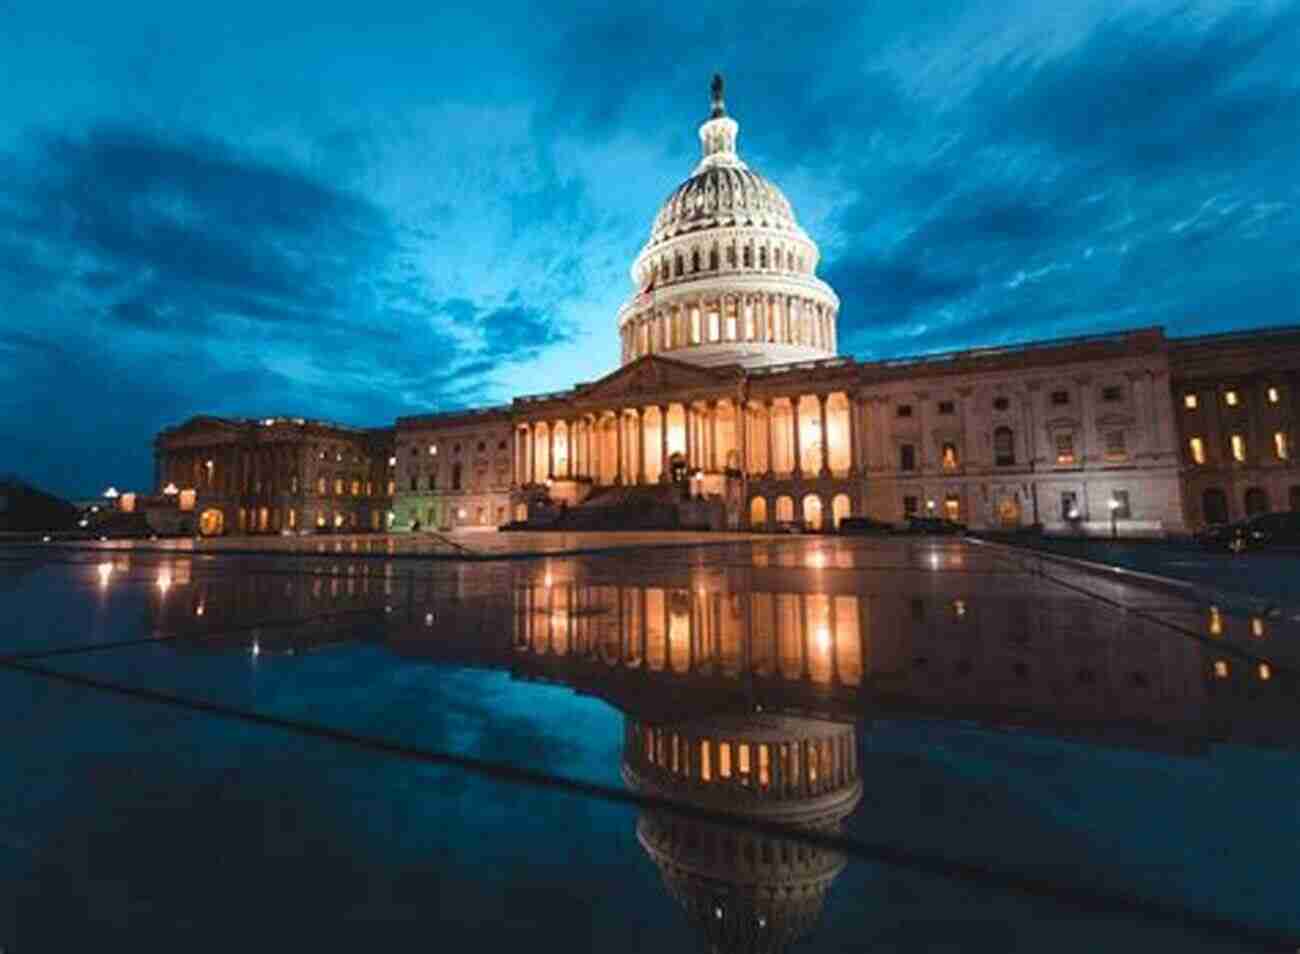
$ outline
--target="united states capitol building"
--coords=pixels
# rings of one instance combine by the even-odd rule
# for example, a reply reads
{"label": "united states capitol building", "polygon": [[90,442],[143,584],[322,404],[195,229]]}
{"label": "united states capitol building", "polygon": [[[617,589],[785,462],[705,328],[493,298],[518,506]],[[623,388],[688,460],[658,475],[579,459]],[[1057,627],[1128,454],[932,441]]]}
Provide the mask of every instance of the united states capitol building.
{"label": "united states capitol building", "polygon": [[1041,525],[1050,532],[1168,534],[1268,510],[1300,509],[1300,327],[1172,339],[1160,328],[884,361],[860,361],[837,354],[839,297],[818,275],[819,250],[779,188],[746,164],[737,148],[739,125],[725,110],[720,79],[714,81],[711,113],[698,129],[702,155],[690,175],[664,202],[631,269],[632,291],[616,317],[622,362],[611,374],[560,392],[520,396],[504,406],[400,418],[391,426],[361,429],[285,416],[250,420],[198,416],[157,435],[154,493],[170,498],[202,533],[488,528],[521,519],[536,527],[686,526],[764,530],[792,522],[827,530],[848,514],[898,521],[912,514],[949,517],[979,529]]}

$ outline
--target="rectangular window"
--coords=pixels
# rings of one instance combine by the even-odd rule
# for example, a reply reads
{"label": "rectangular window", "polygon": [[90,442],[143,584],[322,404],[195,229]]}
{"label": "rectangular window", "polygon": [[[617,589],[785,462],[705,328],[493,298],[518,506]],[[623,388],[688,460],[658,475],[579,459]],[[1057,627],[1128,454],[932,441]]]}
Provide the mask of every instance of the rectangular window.
{"label": "rectangular window", "polygon": [[900,418],[910,418],[912,415],[912,406],[909,404],[899,404],[896,409],[896,416]]}
{"label": "rectangular window", "polygon": [[1009,466],[1015,464],[1014,433],[1009,427],[998,427],[993,434],[993,445],[995,465],[1000,466]]}
{"label": "rectangular window", "polygon": [[916,467],[916,463],[915,446],[910,444],[900,445],[900,470],[905,471],[913,471]]}
{"label": "rectangular window", "polygon": [[731,743],[725,741],[719,743],[718,750],[718,774],[721,779],[730,779],[732,774],[731,765]]}
{"label": "rectangular window", "polygon": [[1105,455],[1108,460],[1122,460],[1127,456],[1126,445],[1126,436],[1124,431],[1120,430],[1106,432],[1105,439]]}
{"label": "rectangular window", "polygon": [[944,514],[947,519],[954,521],[959,521],[961,516],[960,499],[954,495],[950,495],[945,498],[944,505]]}
{"label": "rectangular window", "polygon": [[1103,387],[1102,392],[1102,401],[1110,403],[1122,401],[1122,388],[1117,385]]}
{"label": "rectangular window", "polygon": [[353,479],[351,483],[351,496],[360,496],[360,481],[357,479]]}
{"label": "rectangular window", "polygon": [[1224,397],[1225,402],[1228,406],[1235,407],[1239,405],[1239,396],[1237,391],[1233,390],[1229,390],[1225,392]]}
{"label": "rectangular window", "polygon": [[946,442],[942,446],[942,454],[941,458],[943,470],[955,470],[959,465],[957,449],[954,443]]}
{"label": "rectangular window", "polygon": [[919,499],[915,496],[903,496],[903,511],[905,517],[915,516],[919,510]]}
{"label": "rectangular window", "polygon": [[1195,410],[1198,406],[1198,396],[1194,393],[1189,392],[1184,394],[1184,407],[1189,410]]}
{"label": "rectangular window", "polygon": [[1065,465],[1075,464],[1074,444],[1072,432],[1061,432],[1056,434],[1055,442],[1056,446],[1056,459],[1058,464]]}
{"label": "rectangular window", "polygon": [[742,781],[748,782],[748,777],[751,773],[750,747],[749,743],[742,742],[737,744],[737,774],[742,777]]}
{"label": "rectangular window", "polygon": [[340,477],[336,477],[334,483],[334,494],[340,496],[344,494],[344,480]]}
{"label": "rectangular window", "polygon": [[1080,514],[1077,503],[1077,497],[1075,492],[1063,492],[1061,495],[1061,516],[1063,520],[1072,521],[1080,518]]}
{"label": "rectangular window", "polygon": [[938,414],[943,415],[951,415],[955,413],[955,404],[951,401],[940,401],[938,404]]}
{"label": "rectangular window", "polygon": [[1009,399],[1003,396],[999,396],[993,400],[993,406],[996,411],[1007,411],[1010,405]]}
{"label": "rectangular window", "polygon": [[1232,455],[1235,461],[1244,463],[1246,460],[1246,446],[1244,436],[1240,434],[1232,434],[1230,440]]}
{"label": "rectangular window", "polygon": [[1067,405],[1070,403],[1070,396],[1069,391],[1061,390],[1051,392],[1051,403],[1056,406]]}
{"label": "rectangular window", "polygon": [[770,762],[771,758],[769,745],[760,743],[757,747],[758,755],[758,779],[760,788],[766,788],[770,785],[771,777]]}
{"label": "rectangular window", "polygon": [[1277,404],[1280,400],[1280,393],[1278,388],[1274,386],[1270,386],[1267,390],[1267,399],[1270,404]]}
{"label": "rectangular window", "polygon": [[387,486],[387,494],[390,498],[395,495],[396,480],[389,480]]}
{"label": "rectangular window", "polygon": [[1199,465],[1205,464],[1206,460],[1204,442],[1201,437],[1192,437],[1189,441],[1189,449],[1193,462]]}
{"label": "rectangular window", "polygon": [[708,781],[712,780],[710,741],[706,739],[700,741],[700,776],[704,781]]}
{"label": "rectangular window", "polygon": [[1279,460],[1285,460],[1289,459],[1289,449],[1288,436],[1285,432],[1279,431],[1274,433],[1275,453]]}
{"label": "rectangular window", "polygon": [[322,476],[318,477],[316,486],[317,494],[322,495],[326,494],[326,478]]}
{"label": "rectangular window", "polygon": [[1111,493],[1111,498],[1113,505],[1113,513],[1116,519],[1129,519],[1131,516],[1129,492],[1125,490],[1116,490]]}

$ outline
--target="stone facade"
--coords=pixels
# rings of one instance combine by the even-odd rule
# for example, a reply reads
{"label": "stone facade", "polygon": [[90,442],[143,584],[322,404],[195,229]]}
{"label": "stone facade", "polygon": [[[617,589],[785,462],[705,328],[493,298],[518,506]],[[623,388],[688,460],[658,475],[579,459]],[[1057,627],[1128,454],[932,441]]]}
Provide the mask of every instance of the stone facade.
{"label": "stone facade", "polygon": [[561,392],[517,397],[509,406],[399,419],[393,429],[366,431],[280,418],[248,423],[201,417],[159,435],[159,490],[171,485],[195,506],[219,510],[209,528],[255,532],[311,526],[440,530],[495,526],[536,513],[581,505],[599,489],[674,483],[687,489],[681,511],[689,524],[767,530],[790,523],[828,530],[849,514],[897,522],[912,514],[948,517],[978,529],[1039,525],[1051,532],[1164,535],[1268,509],[1300,508],[1296,447],[1300,417],[1300,329],[1170,340],[1161,328],[874,362],[837,357],[839,298],[815,273],[820,253],[780,189],[742,162],[736,148],[739,125],[726,114],[719,83],[699,134],[702,155],[691,176],[666,199],[631,270],[633,293],[617,315],[622,364],[608,376]]}
{"label": "stone facade", "polygon": [[392,429],[359,429],[299,418],[231,419],[203,416],[162,431],[155,440],[155,495],[174,500],[185,530],[204,534],[297,532],[321,529],[356,531],[386,531],[394,482],[388,462],[392,456]]}

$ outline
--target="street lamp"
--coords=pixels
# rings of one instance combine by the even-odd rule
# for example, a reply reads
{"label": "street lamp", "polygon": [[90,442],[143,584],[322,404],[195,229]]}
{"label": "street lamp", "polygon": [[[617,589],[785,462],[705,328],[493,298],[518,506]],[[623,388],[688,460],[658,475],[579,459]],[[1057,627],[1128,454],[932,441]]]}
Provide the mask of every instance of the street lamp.
{"label": "street lamp", "polygon": [[1111,517],[1112,539],[1117,539],[1117,515],[1121,504],[1116,498],[1112,496],[1109,501],[1109,506]]}

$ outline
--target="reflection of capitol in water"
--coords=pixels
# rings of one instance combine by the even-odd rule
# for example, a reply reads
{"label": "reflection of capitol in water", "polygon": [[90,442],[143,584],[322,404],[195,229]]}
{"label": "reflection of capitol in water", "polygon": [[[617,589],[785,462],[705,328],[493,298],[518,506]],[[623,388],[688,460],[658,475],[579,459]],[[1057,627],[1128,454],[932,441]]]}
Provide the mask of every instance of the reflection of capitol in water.
{"label": "reflection of capitol in water", "polygon": [[736,816],[737,826],[706,822],[666,811],[646,810],[637,821],[637,839],[661,872],[666,889],[713,951],[777,951],[810,932],[819,920],[828,888],[847,862],[840,853],[795,837],[782,837],[742,826],[745,818],[809,829],[834,832],[862,798],[854,726],[811,718],[776,715],[725,715],[674,723],[642,721],[629,716],[626,722],[622,775],[631,788],[644,793]]}

